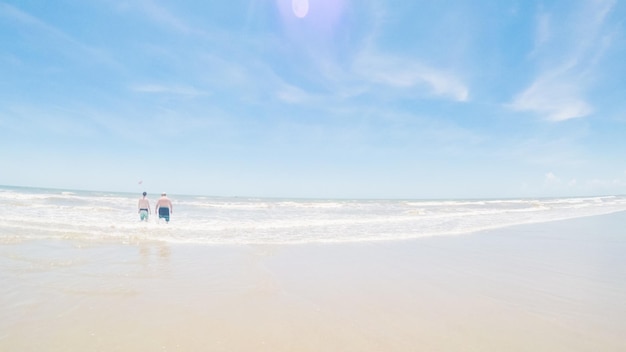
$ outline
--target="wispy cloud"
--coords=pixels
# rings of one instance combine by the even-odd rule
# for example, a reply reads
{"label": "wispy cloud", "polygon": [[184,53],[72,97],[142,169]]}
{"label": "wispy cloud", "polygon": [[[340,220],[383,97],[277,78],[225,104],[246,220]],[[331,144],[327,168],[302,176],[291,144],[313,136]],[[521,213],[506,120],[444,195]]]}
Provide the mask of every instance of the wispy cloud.
{"label": "wispy cloud", "polygon": [[135,7],[152,21],[160,24],[181,33],[187,34],[195,31],[191,26],[182,19],[174,14],[165,7],[151,0],[143,0],[135,2]]}
{"label": "wispy cloud", "polygon": [[288,103],[302,103],[310,100],[311,96],[303,90],[295,86],[291,85],[284,85],[284,87],[276,92],[278,99]]}
{"label": "wispy cloud", "polygon": [[[536,38],[535,46],[529,57],[541,67],[539,74],[530,86],[515,96],[509,107],[517,111],[529,111],[543,116],[549,121],[563,121],[590,115],[595,109],[585,96],[593,80],[593,71],[597,65],[599,57],[606,48],[607,43],[604,39],[605,20],[616,2],[612,0],[595,0],[586,2],[585,6],[574,9],[572,14],[553,15],[543,10],[537,17]],[[559,17],[559,21],[553,20]]]}
{"label": "wispy cloud", "polygon": [[149,84],[140,85],[132,86],[131,90],[136,92],[143,93],[168,94],[190,97],[203,96],[211,94],[210,93],[190,86],[180,85],[171,85]]}
{"label": "wispy cloud", "polygon": [[46,54],[49,55],[54,50],[77,61],[88,62],[94,61],[112,66],[120,66],[106,51],[86,44],[76,39],[70,35],[54,26],[47,23],[32,15],[6,3],[0,3],[0,17],[5,17],[17,23],[27,30],[34,31],[37,33],[38,46],[44,43],[52,50]]}
{"label": "wispy cloud", "polygon": [[15,22],[20,24],[23,28],[32,29],[38,32],[39,34],[54,40],[63,42],[65,45],[70,44],[74,48],[79,48],[84,51],[89,51],[90,48],[79,42],[69,35],[53,26],[48,24],[34,16],[8,4],[0,3],[0,16],[3,16]]}
{"label": "wispy cloud", "polygon": [[591,105],[583,98],[580,86],[575,82],[569,82],[558,77],[553,78],[548,76],[544,76],[539,78],[528,88],[517,96],[509,106],[515,110],[522,111],[529,111],[541,114],[551,121],[562,121],[587,116],[593,111]]}
{"label": "wispy cloud", "polygon": [[531,57],[535,52],[537,50],[541,47],[551,38],[550,23],[551,23],[549,14],[541,12],[537,16],[536,20],[537,22],[536,26],[535,39],[535,50],[531,53]]}
{"label": "wispy cloud", "polygon": [[416,60],[399,56],[395,56],[365,51],[354,61],[354,69],[357,74],[367,81],[395,88],[420,90],[424,93],[445,97],[462,102],[468,100],[469,92],[467,87],[454,75],[444,70],[428,66],[421,63]]}
{"label": "wispy cloud", "polygon": [[61,31],[52,26],[49,25],[35,17],[15,7],[5,3],[0,3],[0,15],[27,26],[36,27],[44,31],[69,40],[74,40]]}
{"label": "wispy cloud", "polygon": [[[469,90],[455,70],[444,67],[436,67],[429,65],[408,53],[396,53],[380,50],[379,45],[384,36],[385,26],[389,20],[388,3],[380,1],[365,1],[361,3],[364,26],[357,31],[350,33],[351,41],[341,48],[334,48],[329,44],[318,50],[310,50],[318,46],[312,45],[302,48],[296,45],[302,52],[306,61],[293,68],[309,81],[295,89],[286,89],[281,85],[279,91],[279,98],[291,102],[296,100],[296,91],[299,101],[303,97],[301,93],[308,93],[310,98],[324,99],[328,101],[347,100],[364,96],[375,97],[390,96],[387,91],[392,90],[401,98],[412,97],[446,99],[462,102],[469,101]],[[307,83],[311,86],[315,86],[315,93],[311,94],[307,88]],[[275,44],[278,52],[283,50],[281,42]],[[290,1],[283,1],[283,3],[290,5]],[[317,39],[318,32],[314,31]],[[271,69],[275,72],[283,71]]]}

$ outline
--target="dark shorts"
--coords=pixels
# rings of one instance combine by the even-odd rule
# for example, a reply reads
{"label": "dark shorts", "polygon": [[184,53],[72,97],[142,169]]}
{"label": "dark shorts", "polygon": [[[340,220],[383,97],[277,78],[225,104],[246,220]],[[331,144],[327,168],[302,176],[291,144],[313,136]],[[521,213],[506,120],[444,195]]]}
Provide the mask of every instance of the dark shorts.
{"label": "dark shorts", "polygon": [[159,218],[164,218],[168,223],[170,219],[170,212],[169,208],[164,207],[160,207],[159,210]]}

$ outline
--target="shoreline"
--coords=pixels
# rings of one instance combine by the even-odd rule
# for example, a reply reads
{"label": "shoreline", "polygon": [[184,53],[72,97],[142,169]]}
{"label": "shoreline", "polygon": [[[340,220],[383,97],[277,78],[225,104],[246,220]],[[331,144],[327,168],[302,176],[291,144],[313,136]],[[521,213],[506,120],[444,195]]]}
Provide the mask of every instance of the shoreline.
{"label": "shoreline", "polygon": [[452,350],[475,351],[625,351],[626,341],[621,335],[626,328],[626,236],[624,229],[626,211],[611,214],[488,230],[465,235],[436,236],[382,242],[232,245],[205,245],[150,242],[131,244],[42,241],[0,245],[0,278],[5,285],[0,289],[0,349],[27,351],[75,351],[88,350],[179,351],[198,350],[235,351],[330,351],[357,350],[361,351]]}
{"label": "shoreline", "polygon": [[626,197],[612,197],[538,200],[452,201],[316,201],[230,200],[180,198],[173,200],[176,211],[170,224],[165,224],[154,215],[144,222],[139,221],[136,198],[128,196],[112,196],[90,193],[79,195],[19,192],[15,190],[0,193],[0,202],[6,209],[0,222],[0,243],[53,239],[83,242],[90,246],[94,242],[118,242],[163,241],[173,244],[277,244],[342,243],[399,240],[408,240],[436,236],[467,235],[478,232],[532,223],[537,223],[626,211]]}

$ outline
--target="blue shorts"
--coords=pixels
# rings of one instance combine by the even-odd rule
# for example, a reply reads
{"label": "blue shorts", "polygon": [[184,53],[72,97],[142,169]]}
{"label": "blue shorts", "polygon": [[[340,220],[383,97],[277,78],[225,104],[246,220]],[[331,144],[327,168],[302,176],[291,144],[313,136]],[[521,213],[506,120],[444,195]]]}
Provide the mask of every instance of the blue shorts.
{"label": "blue shorts", "polygon": [[140,214],[140,220],[143,221],[147,221],[149,217],[149,211],[146,209],[140,209],[139,216]]}
{"label": "blue shorts", "polygon": [[170,218],[170,212],[169,208],[165,207],[160,207],[159,210],[159,218],[163,218],[167,221],[165,222],[169,222]]}

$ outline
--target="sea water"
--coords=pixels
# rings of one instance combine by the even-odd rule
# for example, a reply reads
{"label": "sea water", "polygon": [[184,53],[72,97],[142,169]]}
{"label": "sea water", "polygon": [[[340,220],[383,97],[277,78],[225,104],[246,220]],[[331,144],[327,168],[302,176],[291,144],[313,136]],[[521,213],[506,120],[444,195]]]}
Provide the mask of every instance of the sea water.
{"label": "sea water", "polygon": [[177,243],[220,244],[272,244],[350,242],[412,239],[417,237],[467,234],[483,230],[525,224],[612,213],[626,210],[626,196],[613,196],[564,198],[459,200],[370,200],[233,198],[181,195],[170,195],[174,211],[168,224],[153,213],[158,196],[149,197],[152,213],[148,222],[140,222],[136,204],[141,194],[56,190],[0,186],[0,243],[17,243],[30,240],[49,239],[122,243],[145,240],[153,240]]}

